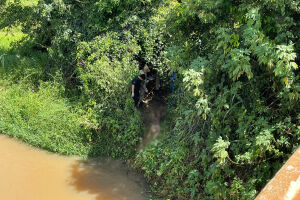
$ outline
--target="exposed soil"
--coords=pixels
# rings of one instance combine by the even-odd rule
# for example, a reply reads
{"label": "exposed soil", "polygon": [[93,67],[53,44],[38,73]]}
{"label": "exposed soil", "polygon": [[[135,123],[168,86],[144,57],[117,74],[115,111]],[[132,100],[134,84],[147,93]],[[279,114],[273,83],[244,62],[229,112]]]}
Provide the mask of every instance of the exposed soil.
{"label": "exposed soil", "polygon": [[151,141],[155,140],[159,135],[161,130],[161,122],[166,113],[166,108],[165,97],[162,92],[160,93],[156,92],[156,94],[152,96],[147,97],[144,101],[143,107],[141,108],[141,112],[143,116],[143,120],[145,131],[144,137],[137,150],[140,151],[148,145],[149,145]]}

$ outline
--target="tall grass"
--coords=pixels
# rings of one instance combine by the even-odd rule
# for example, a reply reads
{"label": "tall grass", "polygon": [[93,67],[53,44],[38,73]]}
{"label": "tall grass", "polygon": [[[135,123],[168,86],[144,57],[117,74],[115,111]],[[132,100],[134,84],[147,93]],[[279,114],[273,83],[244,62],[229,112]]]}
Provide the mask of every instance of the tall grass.
{"label": "tall grass", "polygon": [[77,111],[76,106],[71,106],[70,102],[60,94],[64,93],[63,86],[55,81],[52,82],[45,80],[45,66],[47,63],[47,54],[33,50],[25,46],[22,46],[17,42],[23,39],[25,35],[21,32],[19,26],[8,31],[4,30],[0,31],[0,132],[22,140],[31,145],[45,149],[50,151],[68,155],[72,154],[81,155],[87,155],[89,150],[89,136],[90,132],[82,125],[81,121],[84,121],[82,115]]}
{"label": "tall grass", "polygon": [[19,27],[14,28],[9,30],[4,30],[0,31],[0,78],[5,79],[9,79],[15,83],[21,81],[23,85],[24,83],[29,84],[38,84],[39,80],[43,79],[44,73],[44,67],[47,62],[47,56],[45,53],[32,50],[28,47],[20,45],[19,41],[20,41],[26,36],[21,31]]}
{"label": "tall grass", "polygon": [[19,85],[11,85],[10,87],[6,87],[3,80],[0,84],[0,132],[5,133],[13,137],[19,138],[32,145],[46,149],[53,152],[57,152],[63,154],[71,154],[86,155],[89,146],[86,144],[88,133],[80,123],[81,117],[69,104],[66,100],[55,94],[59,93],[55,87],[49,84],[43,84],[37,92],[29,88],[25,88]]}
{"label": "tall grass", "polygon": [[0,54],[6,53],[8,52],[12,53],[13,52],[13,48],[12,44],[15,42],[20,41],[23,37],[27,36],[25,34],[21,32],[21,27],[13,27],[15,28],[8,29],[4,29],[0,30]]}

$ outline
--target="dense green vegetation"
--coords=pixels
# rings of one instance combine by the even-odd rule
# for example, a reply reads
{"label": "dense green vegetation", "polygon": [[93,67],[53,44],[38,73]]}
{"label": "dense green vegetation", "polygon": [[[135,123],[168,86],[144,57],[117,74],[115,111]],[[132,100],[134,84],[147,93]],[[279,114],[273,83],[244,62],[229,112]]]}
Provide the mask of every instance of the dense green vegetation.
{"label": "dense green vegetation", "polygon": [[44,148],[53,152],[57,152],[65,154],[81,154],[88,150],[84,146],[82,134],[86,134],[80,125],[80,117],[79,113],[73,112],[69,108],[66,102],[62,99],[54,95],[55,93],[51,87],[42,85],[39,91],[35,92],[27,88],[19,88],[19,85],[12,85],[8,88],[1,92],[0,102],[1,118],[0,127],[2,132],[12,136],[21,138],[32,145]]}
{"label": "dense green vegetation", "polygon": [[159,193],[172,199],[253,199],[259,190],[263,187],[295,149],[299,146],[300,138],[299,92],[300,86],[298,65],[300,59],[295,57],[300,53],[299,30],[299,3],[292,1],[186,1],[177,2],[173,1],[160,8],[161,19],[167,34],[166,39],[170,45],[168,51],[169,65],[178,75],[183,82],[178,85],[176,93],[169,98],[170,108],[170,129],[166,138],[155,143],[138,156],[136,162]]}
{"label": "dense green vegetation", "polygon": [[[1,0],[0,5],[0,53],[1,59],[0,78],[0,132],[20,138],[31,144],[56,152],[86,156],[107,155],[117,158],[133,160],[135,168],[144,174],[157,198],[166,199],[253,199],[262,188],[300,144],[300,93],[299,55],[300,49],[299,30],[300,6],[298,1],[290,0],[281,1],[263,0],[255,1],[241,0],[237,1],[211,0],[143,0],[88,0],[74,1],[64,0],[50,1],[46,0],[32,1],[11,1]],[[162,77],[163,85],[168,86],[168,73],[176,72],[175,92],[168,95],[168,111],[161,136],[142,151],[136,154],[136,148],[143,134],[140,112],[134,108],[130,93],[130,81],[145,64],[158,71]]]}

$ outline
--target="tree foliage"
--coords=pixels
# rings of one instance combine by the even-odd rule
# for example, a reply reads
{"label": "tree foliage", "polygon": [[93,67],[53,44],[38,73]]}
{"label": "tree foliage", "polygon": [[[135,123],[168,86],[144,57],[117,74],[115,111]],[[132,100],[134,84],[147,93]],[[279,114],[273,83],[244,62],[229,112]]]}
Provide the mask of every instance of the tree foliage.
{"label": "tree foliage", "polygon": [[[300,141],[299,132],[299,108],[299,60],[297,56],[299,52],[299,19],[299,3],[295,1],[222,1],[199,0],[183,1],[169,1],[159,9],[160,16],[158,22],[163,29],[168,46],[168,62],[171,70],[176,71],[182,81],[174,95],[169,98],[170,104],[171,128],[167,134],[169,139],[162,138],[160,143],[154,144],[138,155],[136,163],[137,167],[143,170],[154,187],[154,191],[171,199],[253,199],[256,195],[299,145]],[[155,163],[149,165],[152,154],[156,155]],[[163,166],[167,166],[162,173],[156,174]],[[182,160],[176,160],[176,156],[181,156]],[[181,148],[189,150],[177,152]],[[197,173],[196,177],[190,174]]]}
{"label": "tree foliage", "polygon": [[168,97],[168,120],[165,134],[136,156],[135,165],[145,176],[152,185],[153,192],[164,199],[253,199],[289,156],[300,145],[299,62],[300,42],[299,23],[300,13],[299,2],[294,0],[261,0],[257,1],[249,0],[228,1],[220,0],[145,0],[141,1],[133,0],[82,0],[78,1],[60,0],[39,0],[35,6],[24,6],[19,1],[9,2],[1,0],[0,27],[22,25],[23,31],[30,38],[33,47],[47,52],[51,59],[44,71],[51,73],[56,70],[62,72],[67,95],[82,104],[86,115],[85,125],[90,128],[91,134],[90,140],[95,144],[96,154],[107,154],[115,157],[128,158],[133,156],[141,134],[141,118],[134,109],[129,95],[130,81],[137,72],[138,68],[147,64],[161,71],[176,72],[176,91]]}

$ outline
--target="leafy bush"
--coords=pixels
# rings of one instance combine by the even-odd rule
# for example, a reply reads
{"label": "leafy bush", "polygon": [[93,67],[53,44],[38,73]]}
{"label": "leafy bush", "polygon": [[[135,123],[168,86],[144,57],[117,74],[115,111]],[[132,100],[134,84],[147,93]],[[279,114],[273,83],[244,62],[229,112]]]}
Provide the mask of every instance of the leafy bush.
{"label": "leafy bush", "polygon": [[78,69],[78,77],[81,83],[80,87],[82,95],[82,100],[93,115],[91,119],[94,123],[94,127],[96,142],[96,146],[101,146],[101,151],[118,158],[127,158],[133,155],[136,147],[139,142],[142,131],[141,126],[141,121],[138,114],[135,110],[130,94],[130,83],[132,78],[137,72],[137,64],[133,61],[133,56],[138,49],[136,42],[127,35],[128,39],[120,41],[117,34],[111,33],[105,36],[97,37],[89,43],[83,42],[78,45],[77,65]]}

